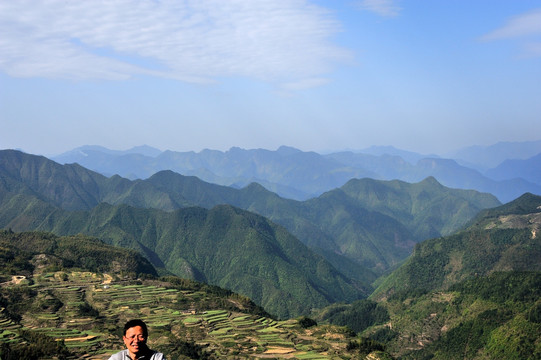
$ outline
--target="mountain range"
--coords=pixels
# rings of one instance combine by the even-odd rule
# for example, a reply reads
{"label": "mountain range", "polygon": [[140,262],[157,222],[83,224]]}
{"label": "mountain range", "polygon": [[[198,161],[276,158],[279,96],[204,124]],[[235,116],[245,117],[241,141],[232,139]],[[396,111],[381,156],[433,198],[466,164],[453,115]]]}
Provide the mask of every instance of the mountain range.
{"label": "mountain range", "polygon": [[[204,150],[200,152],[185,152],[163,151],[147,147],[139,147],[124,151],[115,151],[96,146],[84,146],[51,158],[62,164],[75,163],[108,176],[116,174],[131,179],[145,179],[162,170],[170,170],[187,176],[191,175],[212,183],[241,188],[253,182],[257,182],[269,190],[289,199],[306,200],[343,185],[353,178],[369,178],[381,180],[400,180],[408,182],[417,182],[431,176],[447,187],[476,190],[493,194],[502,202],[508,202],[527,192],[541,195],[541,179],[533,169],[540,168],[541,142],[525,143],[502,143],[489,147],[474,147],[457,152],[454,158],[444,158],[434,155],[423,155],[388,147],[373,147],[357,152],[352,151],[323,154],[304,152],[294,148],[283,146],[274,151],[259,149],[247,150],[236,148],[223,152],[215,150]],[[506,159],[514,164],[504,166]],[[505,153],[510,157],[504,158]]]}
{"label": "mountain range", "polygon": [[495,167],[507,160],[525,160],[541,153],[541,141],[508,142],[499,142],[495,144],[484,146],[476,145],[460,149],[447,155],[448,158],[456,159],[458,162],[467,164],[472,167],[477,169],[482,172]]}
{"label": "mountain range", "polygon": [[[174,290],[148,285],[188,282],[168,275],[174,274],[238,291],[280,318],[309,314],[319,322],[342,326],[351,340],[351,329],[358,333],[357,340],[336,347],[347,358],[356,358],[358,349],[378,349],[401,359],[537,359],[541,354],[541,249],[539,239],[541,227],[541,196],[529,193],[503,204],[490,193],[449,188],[430,176],[418,182],[361,178],[350,179],[343,185],[306,200],[289,200],[254,182],[241,188],[218,185],[168,170],[160,171],[147,178],[131,180],[115,175],[108,177],[75,164],[62,165],[43,157],[6,149],[0,152],[0,222],[2,242],[1,252],[3,282],[10,274],[31,276],[31,268],[41,268],[36,285],[31,278],[18,287],[6,281],[0,289],[0,305],[6,309],[0,316],[0,354],[6,353],[5,341],[35,338],[27,331],[15,336],[9,329],[21,322],[32,326],[60,321],[59,316],[85,316],[83,327],[103,335],[104,317],[91,319],[103,310],[108,320],[118,321],[118,311],[142,311],[145,303],[156,307],[143,309],[157,330],[170,339],[187,325],[193,337],[193,328],[186,323],[179,328],[173,317],[156,319],[154,314],[169,314],[187,302],[206,308],[203,292],[184,291],[173,299],[167,294]],[[304,355],[301,337],[292,339],[287,344],[300,356],[331,359],[330,344],[313,339]],[[109,296],[101,287],[81,285],[82,277],[120,279],[130,273],[141,278],[128,286],[117,284]],[[258,348],[245,343],[247,339],[227,336],[219,351],[234,347],[239,359]],[[221,338],[237,327],[230,322],[206,332],[205,345],[214,336]],[[229,306],[249,303],[241,297],[212,301]],[[338,337],[336,331],[323,327],[309,331]],[[201,325],[215,322],[213,315],[198,316]],[[238,324],[247,317],[225,313],[221,319],[232,318]],[[302,326],[314,326],[316,321],[302,317]],[[14,234],[12,230],[38,230],[42,232]],[[162,294],[149,301],[142,293]],[[102,335],[90,344],[110,341]],[[166,349],[174,354],[179,348],[174,344]],[[73,315],[73,304],[84,304]],[[87,274],[82,269],[110,274]],[[121,296],[121,308],[112,296]],[[82,288],[92,296],[79,295]],[[75,265],[79,270],[65,271]],[[213,294],[224,292],[215,287]],[[133,303],[124,298],[129,293]]]}
{"label": "mountain range", "polygon": [[[493,196],[476,192],[446,188],[431,177],[415,185],[399,181],[380,181],[368,179],[351,180],[344,186],[304,202],[285,199],[256,184],[239,189],[207,183],[196,178],[183,176],[170,171],[162,171],[145,180],[128,180],[116,175],[109,178],[75,164],[61,165],[46,158],[11,150],[0,151],[0,226],[17,230],[47,230],[62,235],[82,233],[95,236],[109,243],[138,250],[156,266],[179,275],[226,287],[249,296],[278,315],[285,317],[333,302],[365,297],[370,291],[372,281],[407,257],[416,243],[430,237],[449,233],[466,223],[480,210],[500,204]],[[298,285],[283,277],[296,272],[294,279],[304,285]],[[189,250],[199,246],[212,252]],[[290,299],[286,306],[275,299]],[[238,256],[230,252],[237,248]]]}

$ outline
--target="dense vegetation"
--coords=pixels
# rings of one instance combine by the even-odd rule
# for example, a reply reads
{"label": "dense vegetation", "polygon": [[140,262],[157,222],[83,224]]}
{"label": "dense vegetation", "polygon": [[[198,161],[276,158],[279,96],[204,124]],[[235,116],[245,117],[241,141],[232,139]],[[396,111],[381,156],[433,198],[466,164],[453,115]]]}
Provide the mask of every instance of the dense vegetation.
{"label": "dense vegetation", "polygon": [[329,322],[334,324],[348,327],[356,332],[361,332],[374,325],[380,325],[385,323],[390,320],[388,312],[386,308],[373,301],[365,299],[348,304],[335,305],[325,308],[318,316],[318,321]]}
{"label": "dense vegetation", "polygon": [[0,342],[0,358],[6,360],[39,359],[54,358],[62,360],[69,358],[70,353],[63,342],[57,341],[53,338],[30,330],[20,330],[18,333],[18,341],[10,343],[8,342]]}
{"label": "dense vegetation", "polygon": [[354,286],[355,284],[337,271],[321,257],[313,253],[304,245],[282,228],[262,217],[230,206],[218,206],[210,210],[199,208],[189,208],[168,212],[102,204],[83,217],[80,212],[66,214],[51,230],[59,234],[84,233],[96,236],[111,244],[140,250],[157,266],[162,266],[176,275],[227,288],[246,295],[280,318],[285,318],[306,313],[312,308],[324,306],[336,301],[352,301],[368,295]]}
{"label": "dense vegetation", "polygon": [[[311,248],[324,250],[323,255],[341,271],[346,269],[342,266],[349,259],[362,266],[348,273],[358,272],[357,280],[373,276],[366,269],[380,273],[407,257],[415,243],[431,237],[449,234],[463,225],[482,209],[499,205],[498,201],[491,195],[468,191],[445,188],[431,177],[417,184],[410,184],[400,181],[380,181],[368,179],[352,180],[340,188],[328,192],[316,198],[301,202],[283,199],[255,184],[240,190],[217,186],[167,171],[163,171],[152,176],[148,182],[175,199],[185,199],[196,205],[209,208],[224,203],[229,204],[258,213],[283,226]],[[338,260],[327,254],[339,254],[343,257]]]}
{"label": "dense vegetation", "polygon": [[387,342],[388,348],[395,353],[400,353],[402,359],[538,359],[541,355],[541,324],[537,315],[540,307],[541,283],[541,272],[498,272],[486,277],[480,277],[455,284],[446,292],[430,292],[423,296],[411,297],[404,301],[393,299],[388,300],[387,305],[391,312],[391,321],[394,330],[404,337],[410,337],[409,345],[398,336]]}
{"label": "dense vegetation", "polygon": [[[311,308],[324,306],[336,301],[351,301],[367,296],[369,282],[359,284],[340,273],[322,257],[314,253],[284,229],[260,216],[228,206],[218,206],[209,210],[197,206],[168,212],[125,205],[112,206],[104,202],[94,206],[98,201],[134,199],[133,205],[148,204],[145,199],[159,199],[161,192],[148,182],[133,182],[115,177],[109,179],[76,165],[62,166],[45,159],[16,152],[7,152],[5,157],[1,157],[0,177],[5,180],[0,184],[0,195],[4,200],[0,206],[0,225],[21,229],[52,231],[58,235],[87,234],[114,245],[133,249],[144,255],[162,273],[166,272],[224,287],[248,296],[277,316],[284,318],[308,312]],[[67,211],[55,206],[70,208],[95,206],[90,210]]]}
{"label": "dense vegetation", "polygon": [[522,271],[541,271],[541,245],[537,237],[533,237],[531,229],[492,229],[482,231],[476,228],[447,237],[432,239],[417,245],[412,255],[404,265],[387,278],[373,294],[374,299],[390,295],[397,297],[406,297],[419,293],[424,293],[437,289],[444,289],[456,282],[475,276],[483,276],[495,271],[512,269]]}
{"label": "dense vegetation", "polygon": [[[10,230],[0,230],[0,257],[5,263],[4,272],[8,274],[26,274],[36,266],[27,260],[36,253],[48,258],[48,262],[55,270],[65,267],[74,268],[82,268],[95,272],[129,272],[136,275],[145,274],[153,276],[158,275],[154,267],[139,253],[132,250],[110,246],[97,239],[81,235],[59,237],[50,233],[36,232],[14,233]],[[32,262],[39,265],[39,258]]]}
{"label": "dense vegetation", "polygon": [[[278,323],[247,298],[221,288],[172,276],[158,278],[149,274],[136,281],[134,272],[112,270],[108,275],[88,272],[84,268],[69,261],[63,262],[55,247],[40,247],[49,252],[47,256],[23,248],[39,248],[38,244],[61,242],[64,238],[45,233],[14,233],[4,231],[4,238],[19,239],[20,247],[2,245],[4,259],[12,259],[13,266],[2,268],[0,275],[5,279],[18,272],[28,274],[20,283],[6,282],[0,288],[0,349],[2,358],[34,359],[39,358],[81,358],[82,354],[92,354],[95,359],[104,358],[121,347],[118,330],[127,317],[142,316],[151,324],[152,345],[167,353],[172,358],[213,359],[230,358],[256,358],[277,351],[275,358],[281,358],[279,351],[289,354],[296,351],[298,358],[321,359],[361,359],[370,354],[372,359],[391,359],[390,353],[401,359],[537,359],[541,354],[541,272],[508,271],[473,277],[450,285],[446,290],[427,291],[423,294],[392,296],[385,301],[362,300],[350,304],[334,305],[322,311],[316,321],[306,317]],[[126,250],[118,249],[117,257],[122,257]],[[252,337],[261,337],[259,342],[250,342]],[[346,327],[329,327],[328,322]],[[82,242],[95,240],[79,236]],[[51,341],[48,336],[64,340]],[[78,252],[76,241],[71,247]]]}

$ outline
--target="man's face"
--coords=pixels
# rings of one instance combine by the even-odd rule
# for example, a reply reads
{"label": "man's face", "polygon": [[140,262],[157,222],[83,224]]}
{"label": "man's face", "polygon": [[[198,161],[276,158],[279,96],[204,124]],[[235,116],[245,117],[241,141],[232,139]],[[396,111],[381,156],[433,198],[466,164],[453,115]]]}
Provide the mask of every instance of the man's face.
{"label": "man's face", "polygon": [[123,337],[124,342],[128,350],[132,354],[136,354],[146,349],[146,338],[144,335],[143,330],[141,326],[134,326],[136,327],[129,328],[126,333]]}

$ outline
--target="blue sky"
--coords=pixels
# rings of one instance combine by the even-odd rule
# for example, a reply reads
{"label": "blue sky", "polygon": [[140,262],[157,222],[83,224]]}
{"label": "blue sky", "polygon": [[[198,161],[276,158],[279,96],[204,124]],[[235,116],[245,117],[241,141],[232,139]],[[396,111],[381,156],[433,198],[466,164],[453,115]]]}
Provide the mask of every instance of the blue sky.
{"label": "blue sky", "polygon": [[54,155],[88,143],[121,150],[145,144],[164,150],[199,151],[205,148],[226,150],[231,147],[275,149],[283,144],[304,150],[325,151],[365,148],[374,145],[389,145],[416,152],[442,154],[469,145],[489,145],[502,141],[541,140],[541,0],[455,0],[451,1],[389,0],[122,0],[111,1],[15,0],[0,2],[0,148],[19,148],[31,153]]}

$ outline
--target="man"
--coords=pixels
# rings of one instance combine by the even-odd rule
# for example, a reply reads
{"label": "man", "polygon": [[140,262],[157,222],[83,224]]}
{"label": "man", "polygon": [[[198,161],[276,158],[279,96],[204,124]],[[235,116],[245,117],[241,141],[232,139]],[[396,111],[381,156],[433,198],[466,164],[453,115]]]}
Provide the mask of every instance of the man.
{"label": "man", "polygon": [[148,332],[146,324],[142,320],[136,319],[127,322],[124,327],[123,341],[127,348],[111,356],[108,360],[166,360],[162,353],[149,349],[146,343],[148,336]]}

